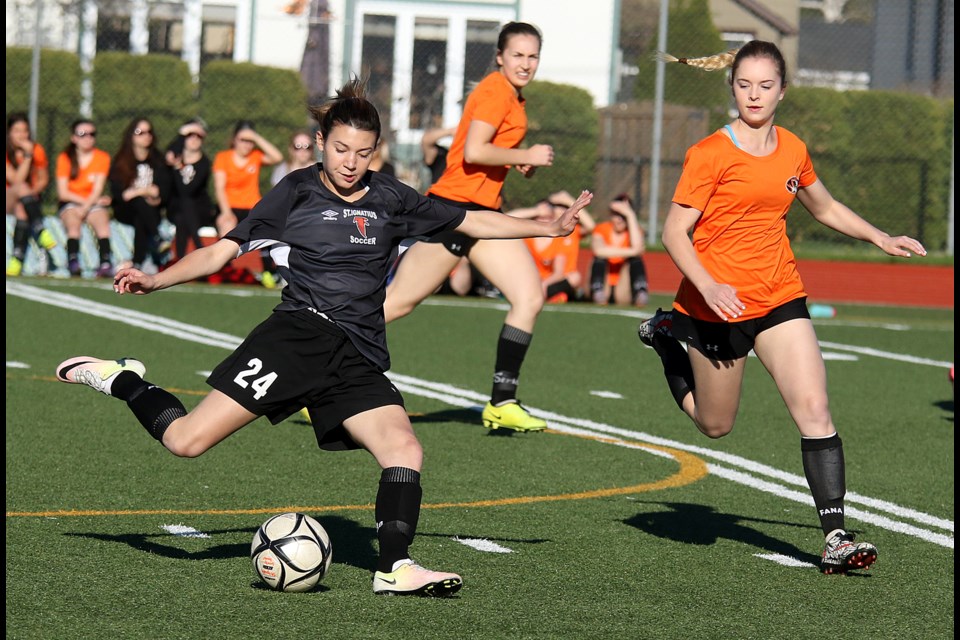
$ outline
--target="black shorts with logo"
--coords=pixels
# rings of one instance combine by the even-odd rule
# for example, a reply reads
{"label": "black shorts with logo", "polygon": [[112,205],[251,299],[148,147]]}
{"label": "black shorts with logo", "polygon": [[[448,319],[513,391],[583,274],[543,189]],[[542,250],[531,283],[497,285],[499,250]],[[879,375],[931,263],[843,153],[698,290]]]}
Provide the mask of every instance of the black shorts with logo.
{"label": "black shorts with logo", "polygon": [[241,345],[210,374],[208,384],[236,401],[249,411],[267,417],[275,425],[305,407],[309,409],[319,447],[329,450],[359,449],[342,426],[344,420],[365,411],[389,405],[405,406],[402,396],[386,375],[358,351],[343,331],[333,322],[310,310],[275,311],[251,332]]}
{"label": "black shorts with logo", "polygon": [[800,318],[810,319],[805,296],[787,302],[773,309],[763,317],[737,322],[713,322],[695,319],[674,309],[671,331],[674,337],[692,347],[710,359],[721,361],[740,359],[747,356],[754,346],[757,334],[784,322]]}
{"label": "black shorts with logo", "polygon": [[[467,255],[472,247],[476,244],[477,239],[457,231],[453,230],[445,230],[425,240],[427,243],[434,243],[443,244],[446,249],[456,256],[463,257]],[[491,210],[475,203],[456,201],[431,194],[427,194],[429,198],[470,211],[485,211]]]}

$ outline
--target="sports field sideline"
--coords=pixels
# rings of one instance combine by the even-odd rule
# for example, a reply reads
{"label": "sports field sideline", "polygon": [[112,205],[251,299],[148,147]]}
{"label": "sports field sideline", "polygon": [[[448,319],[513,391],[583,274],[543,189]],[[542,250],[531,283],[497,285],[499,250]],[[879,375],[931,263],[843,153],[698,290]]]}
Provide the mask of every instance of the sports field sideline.
{"label": "sports field sideline", "polygon": [[[373,598],[368,580],[373,559],[370,487],[377,477],[370,461],[358,455],[318,452],[310,429],[295,417],[273,428],[261,420],[197,461],[173,460],[138,429],[121,403],[54,382],[53,366],[67,355],[138,356],[156,380],[198,399],[207,390],[202,378],[276,302],[276,295],[253,289],[192,286],[147,297],[117,297],[101,284],[26,279],[7,283],[7,450],[8,634],[12,637],[160,637],[203,637],[204,624],[216,624],[225,638],[270,634],[273,617],[337,637],[378,637],[386,624],[402,635],[440,634],[466,637],[815,637],[825,602],[869,603],[871,614],[830,621],[838,637],[948,637],[953,626],[953,397],[945,372],[953,353],[953,311],[841,306],[836,319],[816,322],[831,382],[831,405],[848,453],[848,516],[857,533],[880,548],[878,564],[866,576],[824,577],[813,568],[822,541],[799,464],[796,432],[761,366],[750,362],[739,424],[729,438],[706,440],[677,412],[659,374],[659,361],[635,340],[635,325],[647,312],[580,305],[551,306],[543,316],[520,389],[526,405],[551,422],[549,433],[500,438],[479,427],[478,410],[486,398],[492,334],[503,317],[499,303],[435,298],[389,330],[394,380],[402,390],[427,455],[420,534],[412,550],[425,562],[464,574],[465,589],[451,602]],[[334,565],[320,591],[303,595],[275,593],[258,588],[247,558],[251,534],[263,519],[293,506],[321,520],[334,540]],[[131,602],[135,615],[114,610],[116,601]],[[32,335],[59,336],[53,341],[23,339]]]}

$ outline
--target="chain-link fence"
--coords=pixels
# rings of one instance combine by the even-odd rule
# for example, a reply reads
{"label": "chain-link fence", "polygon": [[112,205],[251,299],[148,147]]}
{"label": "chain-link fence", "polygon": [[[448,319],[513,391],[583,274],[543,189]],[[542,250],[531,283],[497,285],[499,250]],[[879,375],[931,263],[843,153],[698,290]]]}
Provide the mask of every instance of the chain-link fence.
{"label": "chain-link fence", "polygon": [[[591,188],[596,192],[597,212],[603,218],[605,202],[622,192],[632,195],[643,223],[656,228],[667,210],[688,147],[729,120],[732,103],[724,71],[709,73],[674,64],[664,68],[662,119],[657,119],[654,53],[659,49],[660,6],[668,4],[666,49],[675,55],[696,56],[717,53],[756,38],[776,42],[786,56],[790,86],[776,121],[806,140],[819,176],[835,196],[884,230],[918,236],[933,251],[953,252],[953,2],[944,0],[780,0],[763,3],[731,0],[621,0],[619,16],[619,85],[612,102],[585,113],[576,97],[558,100],[550,88],[527,101],[531,121],[527,144],[545,142],[571,151],[531,181],[508,180],[506,199],[516,206],[560,188]],[[69,121],[79,113],[92,113],[101,132],[100,147],[113,154],[124,126],[135,113],[153,118],[161,144],[172,138],[179,123],[199,113],[211,124],[207,155],[225,148],[233,122],[241,117],[255,120],[266,137],[284,151],[291,132],[310,124],[304,107],[309,98],[328,94],[347,72],[358,72],[369,80],[371,95],[383,114],[391,162],[402,180],[422,190],[429,184],[417,141],[425,129],[447,123],[468,88],[492,69],[499,22],[485,13],[466,21],[461,50],[451,50],[453,20],[437,16],[436,6],[407,24],[382,6],[375,12],[345,14],[355,3],[336,3],[337,12],[318,0],[284,3],[284,10],[310,12],[310,34],[299,69],[278,70],[266,81],[224,71],[223,66],[255,67],[234,62],[237,13],[194,0],[176,2],[94,0],[59,2],[62,20],[83,24],[90,5],[98,9],[93,31],[59,43],[53,17],[45,15],[39,29],[31,25],[33,1],[8,1],[7,112],[28,110],[34,82],[51,93],[50,73],[58,78],[57,86],[77,86],[53,97],[41,93],[33,127],[52,158],[67,143]],[[804,248],[855,246],[839,234],[822,230],[803,213],[793,213],[788,227],[795,243]],[[114,66],[125,78],[96,78],[101,56],[148,52]],[[411,48],[408,85],[398,91],[397,55],[406,36]],[[44,56],[57,52],[74,58],[52,58],[40,68],[40,82],[30,74],[33,45],[39,35]],[[203,13],[196,47],[190,44],[189,10],[200,5]],[[160,72],[145,63],[155,53],[187,67]],[[460,13],[485,3],[452,3]],[[459,65],[456,87],[449,84],[451,65]],[[352,64],[343,63],[349,49],[358,52]],[[654,137],[661,139],[655,172]],[[11,51],[20,51],[16,68],[11,68]],[[11,6],[18,26],[11,39]],[[516,17],[536,23],[536,15]]]}

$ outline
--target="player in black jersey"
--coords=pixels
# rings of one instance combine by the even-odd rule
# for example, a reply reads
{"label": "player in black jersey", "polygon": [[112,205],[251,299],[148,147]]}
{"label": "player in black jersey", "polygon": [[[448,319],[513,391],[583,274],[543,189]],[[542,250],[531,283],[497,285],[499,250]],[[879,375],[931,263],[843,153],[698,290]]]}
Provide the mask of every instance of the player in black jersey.
{"label": "player in black jersey", "polygon": [[354,79],[337,92],[337,96],[310,111],[318,123],[317,144],[323,151],[323,162],[290,173],[255,206],[248,217],[216,243],[190,253],[167,270],[151,276],[130,268],[117,272],[113,288],[119,293],[146,294],[215,273],[240,254],[269,246],[288,285],[282,290],[281,303],[207,379],[213,390],[189,413],[174,395],[144,380],[145,366],[136,359],[104,360],[86,356],[68,359],[56,368],[60,381],[83,384],[125,401],[146,430],[176,456],[196,457],[262,415],[277,423],[308,406],[320,448],[331,450],[367,448],[382,468],[375,508],[380,557],[373,581],[373,592],[445,596],[459,591],[463,581],[458,574],[429,571],[408,558],[420,514],[422,449],[404,408],[403,398],[384,373],[389,367],[383,307],[390,253],[403,238],[455,229],[476,238],[511,238],[569,235],[576,225],[579,211],[593,198],[586,190],[560,218],[550,223],[514,218],[490,211],[467,211],[425,197],[393,177],[367,170],[382,128],[376,108],[365,98],[363,83]]}

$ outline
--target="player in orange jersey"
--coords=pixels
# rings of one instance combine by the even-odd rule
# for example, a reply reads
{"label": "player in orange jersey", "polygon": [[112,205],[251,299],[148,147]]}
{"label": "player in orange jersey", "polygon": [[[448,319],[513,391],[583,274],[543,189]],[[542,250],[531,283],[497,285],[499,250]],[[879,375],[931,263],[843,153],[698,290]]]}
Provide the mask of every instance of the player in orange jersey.
{"label": "player in orange jersey", "polygon": [[660,311],[639,327],[640,339],[660,355],[669,387],[678,405],[707,437],[720,438],[732,430],[738,410],[747,357],[752,350],[772,377],[800,433],[803,466],[826,541],[819,569],[826,574],[869,568],[878,556],[874,544],[854,541],[844,523],[845,465],[842,445],[829,410],[825,365],[806,304],[806,295],[786,232],[786,215],[797,198],[818,222],[847,236],[869,242],[893,256],[927,255],[921,243],[907,236],[889,236],[834,199],[815,173],[806,145],[794,134],[774,124],[775,112],[786,91],[786,65],[780,50],[770,42],[751,41],[737,51],[698,59],[665,58],[709,70],[731,66],[730,81],[739,116],[735,120],[690,148],[662,232],[662,242],[683,276],[672,310]]}
{"label": "player in orange jersey", "polygon": [[[523,242],[519,240],[476,240],[455,232],[437,235],[430,241],[418,242],[407,250],[388,289],[384,310],[388,322],[406,315],[440,286],[464,255],[500,291],[511,305],[499,337],[490,403],[483,409],[482,420],[487,428],[521,431],[541,431],[547,427],[545,420],[529,415],[516,398],[521,367],[532,339],[533,328],[545,301],[537,270]],[[487,75],[468,96],[461,119],[448,154],[446,169],[440,178],[428,191],[428,196],[472,210],[501,210],[503,183],[511,166],[530,178],[538,167],[549,166],[553,163],[553,147],[538,143],[528,148],[519,148],[527,132],[527,119],[522,91],[534,77],[539,65],[541,42],[540,31],[528,23],[510,22],[499,33],[496,58],[498,69]]]}
{"label": "player in orange jersey", "polygon": [[25,112],[11,112],[7,119],[6,190],[6,214],[14,214],[15,222],[13,241],[13,253],[7,265],[7,276],[17,276],[21,274],[29,241],[32,236],[43,251],[47,252],[47,258],[49,263],[49,251],[56,246],[56,241],[44,225],[44,217],[41,205],[41,197],[50,180],[49,161],[45,149],[33,139],[29,119]]}
{"label": "player in orange jersey", "polygon": [[649,299],[647,275],[643,255],[645,248],[645,236],[628,195],[624,193],[617,196],[609,205],[610,216],[608,220],[597,225],[593,235],[591,245],[595,258],[591,266],[590,290],[593,301],[600,304],[614,303],[641,307],[646,305]]}
{"label": "player in orange jersey", "polygon": [[81,118],[72,122],[70,141],[59,155],[56,164],[56,183],[59,202],[58,211],[66,232],[67,244],[68,270],[72,276],[81,276],[80,243],[82,224],[88,223],[97,237],[100,262],[95,274],[99,277],[112,277],[113,273],[110,237],[110,197],[104,194],[112,159],[109,154],[96,146],[97,128],[91,119]]}
{"label": "player in orange jersey", "polygon": [[[573,233],[561,238],[529,238],[525,241],[540,274],[542,287],[547,302],[565,302],[579,299],[583,278],[579,268],[580,245],[583,236],[591,234],[596,225],[588,211],[584,209],[580,213],[579,223]],[[526,217],[542,221],[551,221],[559,216],[574,200],[567,191],[552,193],[548,198],[537,203],[534,207],[509,211],[509,214],[516,217]]]}

